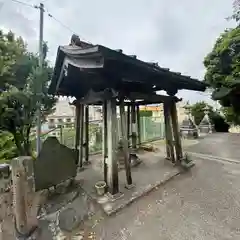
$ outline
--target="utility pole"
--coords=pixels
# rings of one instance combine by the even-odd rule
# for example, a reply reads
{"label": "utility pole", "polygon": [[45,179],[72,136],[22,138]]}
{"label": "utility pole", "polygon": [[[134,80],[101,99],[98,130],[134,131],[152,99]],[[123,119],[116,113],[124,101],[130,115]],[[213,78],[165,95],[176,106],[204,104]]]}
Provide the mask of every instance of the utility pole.
{"label": "utility pole", "polygon": [[[43,26],[44,10],[44,6],[41,2],[38,8],[39,8],[40,12],[40,23],[39,42],[39,75],[41,78],[42,73],[43,61]],[[40,88],[38,93],[39,97],[39,99],[37,105],[37,113],[36,132],[36,146],[37,156],[39,155],[41,147],[41,109],[41,99],[40,97],[42,88]]]}

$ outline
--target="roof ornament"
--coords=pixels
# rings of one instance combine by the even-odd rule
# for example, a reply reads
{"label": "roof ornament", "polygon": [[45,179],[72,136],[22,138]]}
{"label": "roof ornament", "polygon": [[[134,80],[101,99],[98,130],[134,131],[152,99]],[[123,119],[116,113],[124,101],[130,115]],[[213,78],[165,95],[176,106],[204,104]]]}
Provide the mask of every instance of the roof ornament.
{"label": "roof ornament", "polygon": [[81,47],[81,41],[78,35],[74,34],[73,34],[71,38],[71,40],[70,45],[73,46],[77,46]]}

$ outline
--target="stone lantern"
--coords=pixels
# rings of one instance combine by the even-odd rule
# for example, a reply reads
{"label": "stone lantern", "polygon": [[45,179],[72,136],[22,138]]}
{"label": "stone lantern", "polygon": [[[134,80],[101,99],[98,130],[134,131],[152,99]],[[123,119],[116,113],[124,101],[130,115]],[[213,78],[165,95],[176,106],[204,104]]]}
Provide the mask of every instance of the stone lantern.
{"label": "stone lantern", "polygon": [[211,133],[212,133],[212,126],[209,116],[209,108],[206,106],[204,110],[204,116],[202,120],[199,125],[200,134],[201,133],[206,133],[204,134]]}
{"label": "stone lantern", "polygon": [[191,114],[191,111],[189,103],[187,103],[184,108],[185,108],[185,112],[186,116],[182,123],[180,127],[180,132],[182,137],[189,138],[198,138],[199,134],[198,133],[198,129]]}

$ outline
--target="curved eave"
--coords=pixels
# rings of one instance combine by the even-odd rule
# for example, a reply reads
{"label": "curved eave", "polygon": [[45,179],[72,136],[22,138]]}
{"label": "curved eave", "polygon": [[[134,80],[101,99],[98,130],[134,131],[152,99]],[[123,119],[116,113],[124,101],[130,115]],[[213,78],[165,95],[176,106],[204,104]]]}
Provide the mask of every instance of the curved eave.
{"label": "curved eave", "polygon": [[[122,63],[126,64],[129,68],[133,68],[137,76],[138,70],[150,76],[155,77],[154,83],[149,81],[149,79],[142,80],[141,84],[156,84],[160,89],[162,85],[168,85],[176,88],[176,90],[182,90],[182,89],[198,91],[206,91],[206,84],[198,80],[192,78],[188,76],[181,75],[181,73],[173,72],[168,69],[160,67],[157,63],[148,63],[140,60],[135,57],[137,56],[129,56],[122,53],[122,51],[115,51],[100,45],[95,45],[84,49],[76,46],[65,46],[59,47],[56,60],[54,71],[51,83],[49,87],[49,93],[54,94],[57,92],[59,84],[61,73],[65,58],[78,60],[80,59],[84,61],[88,59],[92,59],[102,57],[105,62],[117,61],[118,63]],[[131,81],[134,82],[137,78],[135,75],[135,80]],[[77,67],[77,63],[75,66]],[[107,66],[103,66],[103,68]]]}

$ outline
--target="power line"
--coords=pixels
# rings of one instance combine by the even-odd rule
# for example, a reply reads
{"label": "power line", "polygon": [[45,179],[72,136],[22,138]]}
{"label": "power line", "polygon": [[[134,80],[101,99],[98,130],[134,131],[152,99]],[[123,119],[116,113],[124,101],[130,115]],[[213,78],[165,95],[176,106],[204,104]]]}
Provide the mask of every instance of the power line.
{"label": "power line", "polygon": [[[81,36],[75,31],[69,27],[69,26],[65,24],[50,13],[46,8],[45,6],[44,11],[45,12],[46,12],[48,16],[49,17],[56,21],[56,22],[64,28],[66,29],[73,34],[75,34],[79,36],[80,38],[81,39],[86,42],[90,44],[92,44],[92,43]],[[35,9],[39,9],[39,6],[30,4],[19,0],[11,0],[12,2],[24,5],[25,6],[30,7]]]}
{"label": "power line", "polygon": [[48,13],[48,16],[53,19],[57,22],[63,27],[68,30],[72,33],[77,33],[74,31],[69,27],[60,21],[56,18],[50,13]]}
{"label": "power line", "polygon": [[33,8],[37,8],[37,6],[24,2],[23,2],[19,0],[11,0],[12,2],[24,5],[25,6]]}
{"label": "power line", "polygon": [[48,16],[54,20],[60,25],[64,28],[71,32],[72,33],[78,35],[80,38],[81,39],[86,42],[90,44],[92,44],[91,42],[85,39],[76,32],[74,31],[68,26],[62,22],[54,16],[45,8],[45,11],[47,11]]}

